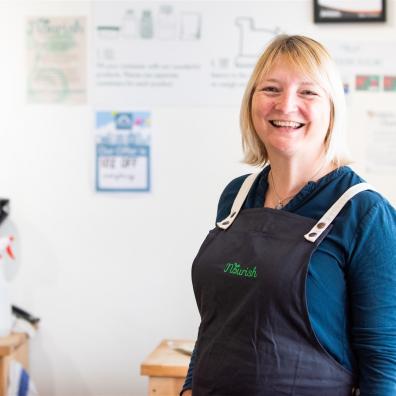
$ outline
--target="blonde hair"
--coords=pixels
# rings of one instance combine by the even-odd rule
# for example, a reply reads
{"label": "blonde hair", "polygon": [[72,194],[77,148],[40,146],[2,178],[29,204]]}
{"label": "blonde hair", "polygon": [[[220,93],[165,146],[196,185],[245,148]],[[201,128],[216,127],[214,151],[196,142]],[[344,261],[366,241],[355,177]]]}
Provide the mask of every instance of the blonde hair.
{"label": "blonde hair", "polygon": [[320,43],[308,37],[297,35],[279,35],[272,40],[258,60],[246,87],[241,106],[240,115],[240,124],[242,135],[242,142],[244,153],[244,162],[253,165],[263,166],[269,162],[268,154],[265,145],[259,137],[253,125],[251,109],[253,95],[259,82],[271,69],[277,60],[281,57],[310,77],[326,91],[330,101],[330,121],[328,130],[324,141],[327,160],[333,163],[338,167],[351,162],[346,141],[346,112],[345,99],[342,82],[335,64],[328,52]]}

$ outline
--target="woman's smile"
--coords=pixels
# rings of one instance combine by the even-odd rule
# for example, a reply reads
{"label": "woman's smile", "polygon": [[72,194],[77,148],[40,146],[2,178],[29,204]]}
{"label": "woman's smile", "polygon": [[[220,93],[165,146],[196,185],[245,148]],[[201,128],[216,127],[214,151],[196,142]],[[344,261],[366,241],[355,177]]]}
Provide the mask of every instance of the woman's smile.
{"label": "woman's smile", "polygon": [[289,120],[277,120],[273,119],[275,120],[270,120],[269,123],[274,127],[280,129],[285,129],[296,130],[301,128],[305,126],[305,124],[300,122]]}

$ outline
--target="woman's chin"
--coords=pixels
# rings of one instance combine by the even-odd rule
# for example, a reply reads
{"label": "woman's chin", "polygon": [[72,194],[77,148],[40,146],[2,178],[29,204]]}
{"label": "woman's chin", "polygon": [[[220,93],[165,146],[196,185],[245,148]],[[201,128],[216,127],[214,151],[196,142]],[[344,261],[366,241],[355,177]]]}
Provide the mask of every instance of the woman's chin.
{"label": "woman's chin", "polygon": [[276,144],[266,145],[270,157],[273,155],[279,156],[283,156],[289,158],[296,156],[299,152],[303,151],[303,149],[302,145],[297,142],[291,141],[284,141],[284,140],[280,142],[276,142]]}

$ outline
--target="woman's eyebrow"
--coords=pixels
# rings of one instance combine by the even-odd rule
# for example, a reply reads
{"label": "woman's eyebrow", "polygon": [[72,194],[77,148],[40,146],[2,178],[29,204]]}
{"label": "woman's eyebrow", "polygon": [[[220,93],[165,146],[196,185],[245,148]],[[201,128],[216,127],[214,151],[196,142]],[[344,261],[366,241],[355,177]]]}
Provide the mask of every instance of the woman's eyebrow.
{"label": "woman's eyebrow", "polygon": [[314,82],[308,81],[305,81],[301,82],[301,85],[318,86],[318,84]]}
{"label": "woman's eyebrow", "polygon": [[[273,78],[264,78],[263,80],[259,81],[259,84],[270,82],[280,83],[284,80]],[[315,86],[319,85],[317,83],[310,81],[303,81],[298,83],[300,84],[298,85],[304,85]]]}
{"label": "woman's eyebrow", "polygon": [[282,81],[274,78],[270,78],[268,79],[266,78],[262,80],[261,79],[260,83],[269,82],[278,82]]}

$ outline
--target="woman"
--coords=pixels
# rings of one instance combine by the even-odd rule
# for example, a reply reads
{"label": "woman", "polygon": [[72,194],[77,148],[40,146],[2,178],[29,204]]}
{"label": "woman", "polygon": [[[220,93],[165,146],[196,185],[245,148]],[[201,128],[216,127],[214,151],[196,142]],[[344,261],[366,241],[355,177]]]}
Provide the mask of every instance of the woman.
{"label": "woman", "polygon": [[343,87],[332,60],[321,44],[304,36],[278,36],[270,44],[258,61],[247,87],[241,109],[241,125],[246,163],[265,167],[260,173],[237,178],[228,185],[220,198],[217,227],[209,233],[193,263],[192,276],[195,294],[201,318],[198,336],[182,395],[264,396],[285,395],[345,396],[354,394],[382,396],[396,395],[396,214],[392,206],[346,165],[349,161],[345,144]]}

